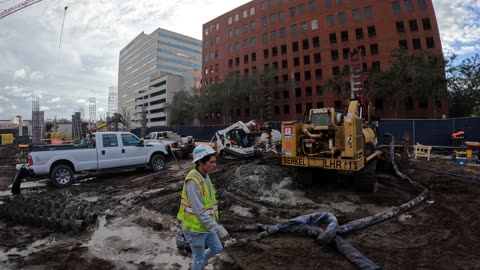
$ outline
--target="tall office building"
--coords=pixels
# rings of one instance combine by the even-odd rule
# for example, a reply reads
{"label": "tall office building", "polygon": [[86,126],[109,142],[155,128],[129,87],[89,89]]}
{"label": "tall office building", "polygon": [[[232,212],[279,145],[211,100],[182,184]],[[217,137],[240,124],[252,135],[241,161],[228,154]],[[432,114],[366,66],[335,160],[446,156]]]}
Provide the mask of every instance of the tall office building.
{"label": "tall office building", "polygon": [[[277,80],[281,85],[291,85],[290,89],[273,90],[273,120],[287,120],[302,119],[305,112],[312,108],[327,107],[341,108],[347,104],[348,83],[332,91],[327,89],[326,82],[349,67],[349,51],[357,47],[363,51],[363,70],[388,70],[392,50],[404,47],[410,52],[419,49],[438,55],[442,54],[439,32],[433,6],[431,0],[380,1],[376,0],[349,1],[345,0],[297,0],[293,1],[275,0],[253,0],[208,22],[203,25],[203,59],[202,84],[208,85],[221,80],[229,73],[250,74],[255,71],[270,67],[278,69],[279,73]],[[429,118],[433,117],[432,101],[408,104],[402,100],[398,116],[407,118],[412,117]],[[382,99],[375,100],[376,113],[383,117],[393,117],[394,111],[388,109],[389,105]],[[447,103],[443,101],[436,117],[447,113]],[[249,119],[249,109],[239,110],[241,119]]]}
{"label": "tall office building", "polygon": [[[142,32],[120,51],[119,64],[118,91],[118,111],[125,113],[124,118],[132,121],[132,127],[138,127],[140,118],[136,109],[136,101],[140,94],[150,90],[151,85],[150,76],[161,72],[180,76],[184,73],[196,69],[201,69],[201,41],[196,39],[163,29],[159,28],[152,33],[148,35]],[[156,107],[165,107],[166,100],[161,104],[156,104]]]}

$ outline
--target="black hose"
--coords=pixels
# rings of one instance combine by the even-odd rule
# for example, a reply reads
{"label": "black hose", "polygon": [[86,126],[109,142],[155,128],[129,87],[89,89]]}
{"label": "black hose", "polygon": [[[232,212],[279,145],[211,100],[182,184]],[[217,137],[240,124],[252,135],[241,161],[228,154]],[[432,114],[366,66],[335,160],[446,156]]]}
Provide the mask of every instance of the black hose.
{"label": "black hose", "polygon": [[446,171],[437,171],[425,168],[420,167],[415,165],[415,163],[412,159],[411,165],[413,168],[423,170],[434,174],[443,175],[447,175],[455,177],[467,179],[472,180],[478,182],[480,182],[480,178],[472,176],[468,176],[454,173]]}

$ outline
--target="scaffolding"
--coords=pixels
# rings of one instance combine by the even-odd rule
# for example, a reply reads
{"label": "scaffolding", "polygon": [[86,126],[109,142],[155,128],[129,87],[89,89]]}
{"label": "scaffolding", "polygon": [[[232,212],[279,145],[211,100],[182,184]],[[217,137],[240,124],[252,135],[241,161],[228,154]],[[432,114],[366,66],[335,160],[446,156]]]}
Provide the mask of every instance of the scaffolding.
{"label": "scaffolding", "polygon": [[38,96],[33,96],[32,99],[32,142],[35,143],[41,143],[44,138],[44,112],[40,111],[39,98]]}
{"label": "scaffolding", "polygon": [[92,97],[88,99],[89,105],[89,129],[90,129],[95,127],[96,117],[96,99],[93,97]]}
{"label": "scaffolding", "polygon": [[118,94],[117,89],[115,86],[111,86],[110,88],[109,86],[108,101],[108,108],[107,117],[109,116],[113,116],[114,114],[118,112]]}

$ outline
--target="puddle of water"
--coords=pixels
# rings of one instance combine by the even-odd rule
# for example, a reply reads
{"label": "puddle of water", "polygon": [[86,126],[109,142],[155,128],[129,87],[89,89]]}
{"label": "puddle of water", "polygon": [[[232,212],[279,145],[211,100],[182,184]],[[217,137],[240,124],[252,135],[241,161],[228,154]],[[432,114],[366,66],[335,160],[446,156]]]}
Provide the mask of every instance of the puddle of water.
{"label": "puddle of water", "polygon": [[126,224],[122,225],[122,220],[116,220],[107,226],[105,216],[99,217],[99,225],[87,245],[91,253],[100,258],[106,259],[120,265],[125,266],[130,263],[139,264],[143,262],[156,265],[162,268],[175,263],[187,269],[190,264],[190,259],[183,256],[177,251],[175,237],[164,239],[160,238],[159,234],[144,228],[130,224]]}

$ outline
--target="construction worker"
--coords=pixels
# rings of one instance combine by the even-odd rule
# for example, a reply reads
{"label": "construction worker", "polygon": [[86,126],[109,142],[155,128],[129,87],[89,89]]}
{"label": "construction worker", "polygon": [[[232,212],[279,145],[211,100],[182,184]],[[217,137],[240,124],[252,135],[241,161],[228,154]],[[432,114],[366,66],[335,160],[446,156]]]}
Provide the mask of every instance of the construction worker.
{"label": "construction worker", "polygon": [[79,144],[74,147],[76,148],[95,148],[95,140],[93,134],[89,133],[86,135],[86,139],[82,140]]}
{"label": "construction worker", "polygon": [[201,270],[208,262],[208,260],[221,252],[223,248],[220,239],[226,240],[230,236],[223,226],[219,224],[217,202],[213,185],[208,174],[216,170],[216,158],[214,149],[207,145],[199,145],[193,149],[193,161],[197,167],[189,172],[185,179],[182,191],[180,208],[177,217],[180,221],[184,235],[189,244],[192,251],[192,270]]}

